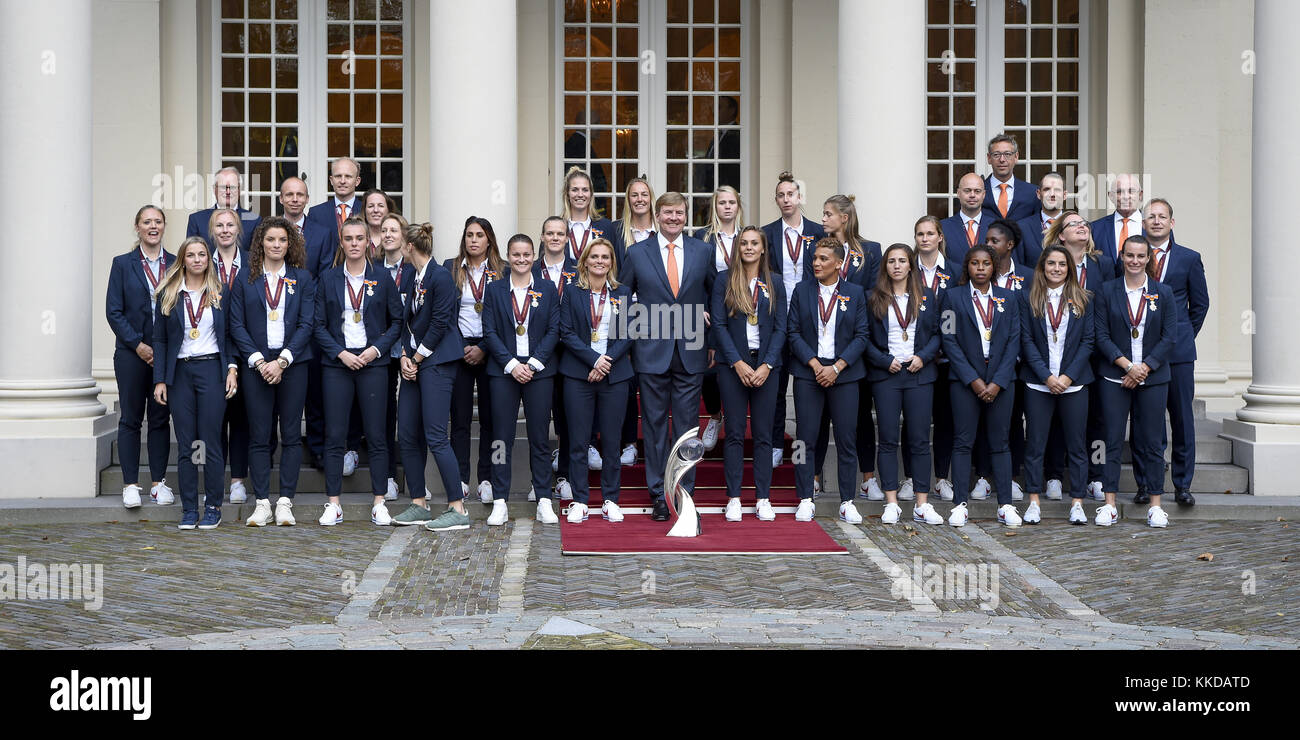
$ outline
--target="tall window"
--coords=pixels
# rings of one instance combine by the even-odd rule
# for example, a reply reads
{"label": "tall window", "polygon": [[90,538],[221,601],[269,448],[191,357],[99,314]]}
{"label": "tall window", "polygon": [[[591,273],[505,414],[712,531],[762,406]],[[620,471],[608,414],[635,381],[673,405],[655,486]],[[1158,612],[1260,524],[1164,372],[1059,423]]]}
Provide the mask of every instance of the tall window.
{"label": "tall window", "polygon": [[975,3],[971,0],[929,0],[927,7],[927,193],[929,213],[946,217],[955,208],[953,194],[959,177],[970,170],[986,176],[989,170],[985,157],[987,140],[1002,131],[1015,136],[1021,150],[1016,175],[1035,184],[1048,171],[1057,170],[1069,177],[1086,158],[1079,130],[1085,116],[1084,79],[1080,50],[1086,47],[1088,0],[1005,0]]}

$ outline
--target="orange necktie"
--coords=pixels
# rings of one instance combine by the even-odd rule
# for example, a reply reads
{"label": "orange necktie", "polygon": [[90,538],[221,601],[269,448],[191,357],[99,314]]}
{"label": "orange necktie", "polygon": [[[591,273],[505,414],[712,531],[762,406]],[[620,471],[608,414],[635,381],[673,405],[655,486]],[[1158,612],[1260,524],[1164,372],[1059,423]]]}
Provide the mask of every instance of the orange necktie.
{"label": "orange necktie", "polygon": [[1119,243],[1116,250],[1117,254],[1122,254],[1123,246],[1126,242],[1129,236],[1127,219],[1124,219],[1119,239]]}
{"label": "orange necktie", "polygon": [[678,268],[675,256],[675,244],[669,242],[668,249],[667,271],[670,287],[675,298],[677,297],[679,290]]}
{"label": "orange necktie", "polygon": [[337,207],[337,223],[340,229],[347,216],[346,208],[347,209],[346,204],[340,203]]}
{"label": "orange necktie", "polygon": [[970,247],[974,247],[976,243],[976,220],[971,220],[967,222],[967,234],[968,244]]}
{"label": "orange necktie", "polygon": [[1004,219],[1007,215],[1007,210],[1008,206],[1007,199],[1007,185],[1003,183],[999,185],[1000,191],[998,202],[998,208]]}

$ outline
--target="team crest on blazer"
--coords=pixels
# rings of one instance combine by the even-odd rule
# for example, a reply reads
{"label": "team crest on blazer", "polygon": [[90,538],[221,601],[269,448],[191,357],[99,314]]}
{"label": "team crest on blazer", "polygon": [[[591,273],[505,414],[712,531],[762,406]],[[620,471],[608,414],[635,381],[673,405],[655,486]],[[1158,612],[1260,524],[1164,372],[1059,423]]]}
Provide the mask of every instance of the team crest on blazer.
{"label": "team crest on blazer", "polygon": [[996,311],[1000,312],[1004,312],[1004,307],[1005,299],[1000,297],[992,296],[991,298],[997,305]]}
{"label": "team crest on blazer", "polygon": [[287,292],[291,295],[295,293],[294,289],[297,281],[286,277],[283,280],[287,287]]}

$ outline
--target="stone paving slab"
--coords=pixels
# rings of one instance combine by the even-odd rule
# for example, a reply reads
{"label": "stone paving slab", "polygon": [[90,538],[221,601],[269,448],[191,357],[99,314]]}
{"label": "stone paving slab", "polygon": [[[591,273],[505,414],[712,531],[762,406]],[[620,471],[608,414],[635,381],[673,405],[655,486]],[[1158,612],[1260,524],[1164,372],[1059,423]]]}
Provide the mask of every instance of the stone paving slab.
{"label": "stone paving slab", "polygon": [[[492,527],[477,524],[466,530],[436,533],[413,527],[414,533],[402,554],[387,584],[369,612],[369,619],[387,620],[415,616],[469,616],[498,611],[502,575],[506,566],[506,553],[517,522],[511,521],[504,526]],[[477,620],[464,620],[467,625],[477,624]]]}

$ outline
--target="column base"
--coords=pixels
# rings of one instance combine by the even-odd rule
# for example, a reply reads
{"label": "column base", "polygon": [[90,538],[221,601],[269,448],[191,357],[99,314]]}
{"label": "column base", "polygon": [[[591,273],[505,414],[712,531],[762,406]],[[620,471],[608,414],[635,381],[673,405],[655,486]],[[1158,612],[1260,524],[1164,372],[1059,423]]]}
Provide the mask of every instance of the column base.
{"label": "column base", "polygon": [[1296,460],[1300,458],[1300,424],[1281,424],[1248,422],[1237,419],[1225,419],[1220,436],[1232,442],[1234,464],[1248,469],[1250,474],[1250,491],[1251,495],[1300,496],[1300,481],[1296,477]]}
{"label": "column base", "polygon": [[1223,413],[1232,413],[1243,405],[1237,390],[1231,385],[1229,371],[1220,365],[1196,362],[1194,377],[1195,387],[1194,392],[1196,399],[1205,401],[1205,409],[1210,412]]}
{"label": "column base", "polygon": [[0,499],[33,498],[92,498],[98,494],[100,471],[110,464],[111,442],[115,438],[118,421],[117,413],[75,419],[1,420],[0,425],[0,460],[22,461],[7,467],[0,479]]}

